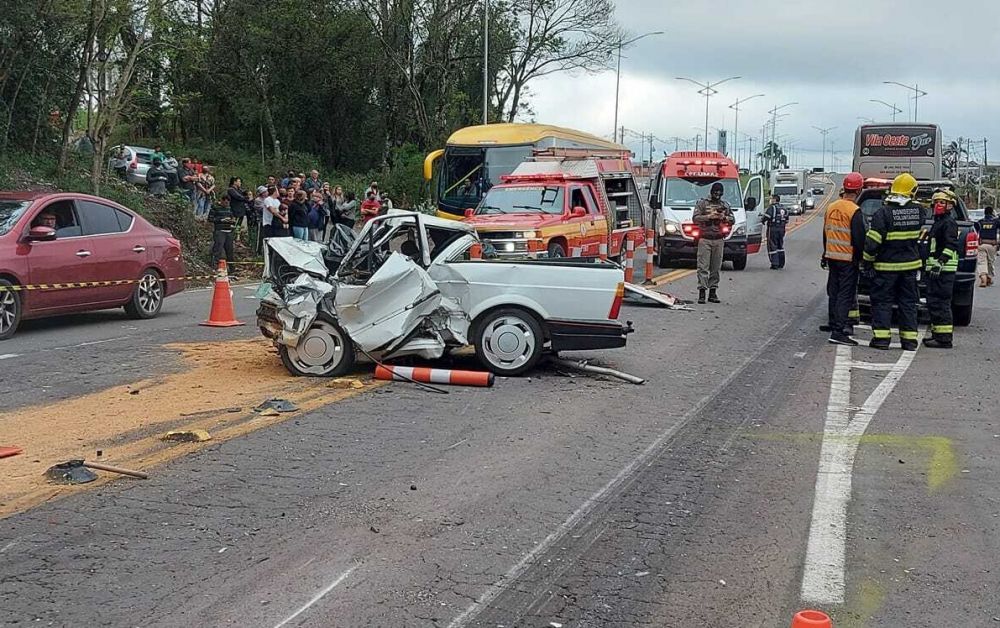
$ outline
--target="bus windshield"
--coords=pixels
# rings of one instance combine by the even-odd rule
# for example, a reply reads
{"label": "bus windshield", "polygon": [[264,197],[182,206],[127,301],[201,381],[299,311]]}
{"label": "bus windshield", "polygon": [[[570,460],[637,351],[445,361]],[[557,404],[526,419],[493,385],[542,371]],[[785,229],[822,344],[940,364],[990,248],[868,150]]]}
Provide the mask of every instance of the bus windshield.
{"label": "bus windshield", "polygon": [[711,185],[717,181],[723,184],[723,199],[734,209],[743,207],[739,185],[737,179],[720,179],[700,178],[696,179],[674,178],[666,178],[665,183],[665,189],[663,195],[663,202],[664,206],[683,207],[694,207],[698,200],[708,199]]}
{"label": "bus windshield", "polygon": [[536,213],[553,214],[561,214],[564,208],[563,197],[563,190],[561,186],[503,186],[491,188],[476,211],[476,215]]}
{"label": "bus windshield", "polygon": [[459,213],[467,207],[475,207],[490,188],[500,182],[501,176],[512,173],[517,166],[531,157],[532,146],[496,146],[487,148],[471,147],[449,147],[445,152],[442,169],[438,184],[439,198],[443,206],[454,209],[453,213]]}

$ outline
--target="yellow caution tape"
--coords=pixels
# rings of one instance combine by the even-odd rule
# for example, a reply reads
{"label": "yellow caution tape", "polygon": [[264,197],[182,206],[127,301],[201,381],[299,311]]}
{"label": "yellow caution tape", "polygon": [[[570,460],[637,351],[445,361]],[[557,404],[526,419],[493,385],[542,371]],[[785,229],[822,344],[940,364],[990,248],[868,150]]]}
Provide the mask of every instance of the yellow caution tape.
{"label": "yellow caution tape", "polygon": [[[79,282],[25,285],[0,286],[0,292],[11,291],[55,290],[74,289],[94,287],[102,287],[135,284],[139,282],[139,279],[131,280],[117,280],[86,282]],[[198,275],[177,277],[160,279],[161,282],[184,280],[216,279],[219,275],[214,274],[210,275]]]}

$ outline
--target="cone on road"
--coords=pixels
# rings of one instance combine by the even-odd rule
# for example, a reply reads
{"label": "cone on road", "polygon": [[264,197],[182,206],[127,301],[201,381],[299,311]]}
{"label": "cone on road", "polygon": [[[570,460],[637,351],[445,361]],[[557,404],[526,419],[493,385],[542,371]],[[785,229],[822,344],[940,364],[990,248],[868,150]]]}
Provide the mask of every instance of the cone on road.
{"label": "cone on road", "polygon": [[387,366],[377,365],[375,372],[375,379],[390,381],[412,381],[435,384],[459,385],[483,387],[492,387],[495,380],[494,374],[489,372],[468,371],[449,369],[439,369],[419,367]]}
{"label": "cone on road", "polygon": [[831,619],[824,612],[813,610],[804,610],[796,613],[792,619],[791,628],[834,628]]}
{"label": "cone on road", "polygon": [[200,324],[205,326],[222,327],[240,326],[245,324],[236,320],[226,262],[223,258],[219,263],[215,283],[210,314],[208,319]]}

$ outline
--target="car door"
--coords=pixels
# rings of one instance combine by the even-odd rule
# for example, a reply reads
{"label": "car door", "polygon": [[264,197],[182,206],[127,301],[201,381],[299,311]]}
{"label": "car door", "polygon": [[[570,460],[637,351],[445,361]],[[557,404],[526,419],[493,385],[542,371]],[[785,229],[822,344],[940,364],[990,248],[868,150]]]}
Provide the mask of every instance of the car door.
{"label": "car door", "polygon": [[[762,239],[763,228],[760,216],[765,207],[763,196],[763,178],[759,175],[750,178],[744,190],[743,202],[746,212],[748,248],[748,254],[756,253],[760,250]],[[748,199],[754,199],[755,202],[748,203]]]}
{"label": "car door", "polygon": [[[78,213],[73,200],[63,199],[48,203],[37,210],[31,218],[30,226],[34,224],[43,213],[53,213],[56,217],[56,236],[54,240],[40,241],[30,241],[27,256],[29,272],[28,283],[35,285],[44,285],[93,282],[98,279],[91,239],[84,236]],[[50,314],[92,308],[101,302],[101,288],[93,286],[80,287],[53,289],[49,288],[33,289],[27,292],[27,304],[32,312]]]}
{"label": "car door", "polygon": [[[145,238],[133,230],[135,220],[130,214],[95,200],[81,199],[75,202],[81,220],[84,234],[90,241],[97,280],[104,282],[133,282],[138,279],[148,260]],[[114,283],[100,288],[99,297],[102,302],[120,305],[129,299],[135,288],[134,283]]]}
{"label": "car door", "polygon": [[606,223],[603,227],[597,223],[605,223],[600,213],[593,196],[588,185],[570,185],[568,199],[568,207],[570,211],[577,207],[583,207],[586,211],[586,216],[582,218],[571,218],[572,225],[572,232],[566,234],[570,238],[578,232],[582,250],[582,256],[595,256],[599,254],[599,246],[602,236],[606,239],[607,235]]}

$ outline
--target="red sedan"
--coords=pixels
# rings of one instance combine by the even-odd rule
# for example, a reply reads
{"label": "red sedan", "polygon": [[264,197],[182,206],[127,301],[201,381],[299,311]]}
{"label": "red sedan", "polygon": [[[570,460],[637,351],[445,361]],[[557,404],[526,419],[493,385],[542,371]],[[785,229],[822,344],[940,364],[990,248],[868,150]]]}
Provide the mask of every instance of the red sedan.
{"label": "red sedan", "polygon": [[[132,211],[106,199],[82,194],[35,192],[0,192],[0,341],[12,337],[22,319],[120,307],[134,318],[147,319],[158,315],[165,297],[183,291],[185,274],[180,244],[169,232],[155,227]],[[33,286],[86,282],[84,287],[11,290],[11,286]]]}

